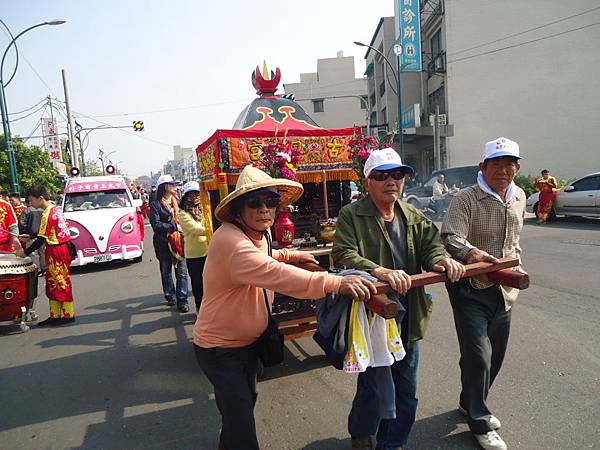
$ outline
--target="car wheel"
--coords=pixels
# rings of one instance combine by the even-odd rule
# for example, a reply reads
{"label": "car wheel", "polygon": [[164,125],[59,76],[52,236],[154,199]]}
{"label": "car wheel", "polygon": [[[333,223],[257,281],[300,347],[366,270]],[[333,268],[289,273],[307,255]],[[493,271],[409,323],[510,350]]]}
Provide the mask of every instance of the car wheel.
{"label": "car wheel", "polygon": [[550,212],[548,216],[547,221],[551,221],[556,220],[556,213],[554,207],[553,207]]}
{"label": "car wheel", "polygon": [[141,255],[133,259],[133,262],[136,263],[142,262],[143,258],[143,255]]}
{"label": "car wheel", "polygon": [[537,220],[539,220],[538,211],[538,207],[539,203],[535,203],[534,208],[533,206],[533,211]]}

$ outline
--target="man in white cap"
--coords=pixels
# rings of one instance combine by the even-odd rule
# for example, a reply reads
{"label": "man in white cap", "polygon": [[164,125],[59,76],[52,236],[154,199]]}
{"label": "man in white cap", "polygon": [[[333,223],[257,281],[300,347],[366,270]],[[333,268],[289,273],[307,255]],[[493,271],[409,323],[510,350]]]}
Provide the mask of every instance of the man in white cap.
{"label": "man in white cap", "polygon": [[[358,376],[357,389],[348,421],[348,429],[351,436],[353,449],[373,449],[375,435],[377,448],[386,449],[400,449],[406,445],[411,428],[415,420],[417,405],[417,370],[419,355],[418,341],[424,337],[432,306],[422,287],[411,289],[410,274],[420,273],[422,269],[430,271],[446,272],[451,280],[456,281],[464,274],[464,266],[450,258],[445,251],[435,225],[409,204],[400,201],[405,175],[415,173],[413,168],[403,164],[397,152],[392,147],[373,151],[365,162],[364,181],[368,195],[357,201],[343,207],[339,213],[332,253],[335,265],[367,271],[380,280],[387,282],[397,291],[406,312],[398,323],[406,353],[405,358],[387,367],[370,367]],[[382,381],[391,378],[394,386],[393,393],[385,391]]]}
{"label": "man in white cap", "polygon": [[[458,408],[461,413],[467,416],[469,427],[483,449],[503,450],[508,448],[497,432],[502,423],[490,412],[487,403],[488,392],[501,367],[508,343],[511,315],[511,307],[516,299],[518,290],[490,283],[484,275],[446,285],[453,310],[455,325],[461,353],[460,362],[462,387]],[[443,223],[441,233],[447,251],[456,258],[467,263],[485,262],[497,262],[500,257],[520,257],[521,251],[519,240],[522,227],[526,196],[523,190],[515,185],[513,180],[520,168],[519,144],[506,138],[501,137],[487,143],[476,184],[461,191],[452,200]]]}

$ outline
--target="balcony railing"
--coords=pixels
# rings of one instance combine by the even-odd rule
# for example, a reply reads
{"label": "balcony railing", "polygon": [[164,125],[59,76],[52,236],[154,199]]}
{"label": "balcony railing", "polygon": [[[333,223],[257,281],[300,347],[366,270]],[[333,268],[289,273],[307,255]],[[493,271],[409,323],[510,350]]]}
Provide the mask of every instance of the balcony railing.
{"label": "balcony railing", "polygon": [[433,21],[438,17],[444,15],[444,0],[425,0],[421,2],[421,25],[423,30],[427,30],[432,21]]}
{"label": "balcony railing", "polygon": [[431,60],[427,66],[427,71],[429,74],[440,73],[446,73],[446,53],[447,52],[443,51],[433,56]]}

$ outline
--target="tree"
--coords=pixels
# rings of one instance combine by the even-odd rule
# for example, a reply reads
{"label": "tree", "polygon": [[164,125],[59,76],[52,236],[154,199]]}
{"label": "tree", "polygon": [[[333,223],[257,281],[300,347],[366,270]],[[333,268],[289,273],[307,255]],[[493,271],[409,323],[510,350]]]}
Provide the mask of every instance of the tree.
{"label": "tree", "polygon": [[[62,191],[62,183],[55,168],[53,167],[48,154],[36,146],[29,147],[19,138],[15,138],[12,142],[14,154],[16,162],[20,193],[23,194],[32,184],[36,183],[44,185],[50,194],[55,194]],[[8,159],[4,137],[2,135],[0,143],[0,184],[3,189],[11,190]]]}
{"label": "tree", "polygon": [[86,176],[100,176],[104,175],[101,168],[97,162],[93,160],[89,160],[85,162],[86,172]]}

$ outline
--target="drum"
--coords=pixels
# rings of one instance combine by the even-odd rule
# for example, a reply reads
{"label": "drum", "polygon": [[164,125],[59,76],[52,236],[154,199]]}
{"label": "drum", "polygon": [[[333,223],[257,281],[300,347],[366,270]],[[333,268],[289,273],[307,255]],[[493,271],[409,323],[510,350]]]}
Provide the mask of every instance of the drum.
{"label": "drum", "polygon": [[37,268],[29,257],[21,258],[11,254],[0,254],[0,321],[4,321],[19,320],[23,329],[26,314],[32,305],[34,300],[37,296]]}

